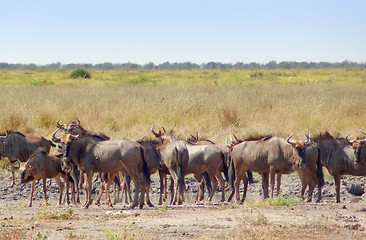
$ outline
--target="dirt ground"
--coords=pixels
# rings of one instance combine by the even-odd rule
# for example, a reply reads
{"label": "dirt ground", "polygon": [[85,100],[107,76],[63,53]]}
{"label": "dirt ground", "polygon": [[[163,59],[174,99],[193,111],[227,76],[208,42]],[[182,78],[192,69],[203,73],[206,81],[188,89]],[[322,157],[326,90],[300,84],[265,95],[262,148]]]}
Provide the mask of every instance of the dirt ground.
{"label": "dirt ground", "polygon": [[[10,175],[0,175],[0,239],[151,239],[301,239],[366,239],[366,195],[356,196],[348,192],[351,185],[358,185],[363,188],[365,182],[364,178],[347,177],[342,180],[342,203],[335,203],[334,186],[331,179],[327,180],[323,192],[324,200],[320,203],[305,203],[299,202],[298,195],[300,187],[298,177],[294,174],[283,177],[281,195],[289,202],[297,202],[297,204],[288,206],[276,206],[262,202],[260,176],[255,177],[256,182],[249,187],[248,200],[245,204],[223,203],[218,203],[219,192],[215,193],[217,197],[212,203],[203,202],[198,204],[194,203],[195,182],[191,179],[187,178],[187,203],[179,206],[162,205],[151,208],[146,206],[142,209],[128,210],[128,204],[116,203],[113,210],[103,202],[101,206],[92,205],[89,209],[82,209],[82,204],[58,205],[58,195],[55,183],[48,187],[49,205],[45,207],[42,195],[42,183],[37,184],[33,207],[29,208],[30,184],[21,185],[18,177],[16,186],[10,188]],[[158,180],[153,177],[154,183],[152,189],[152,202],[157,205],[158,189]],[[83,195],[80,201],[84,201]]]}

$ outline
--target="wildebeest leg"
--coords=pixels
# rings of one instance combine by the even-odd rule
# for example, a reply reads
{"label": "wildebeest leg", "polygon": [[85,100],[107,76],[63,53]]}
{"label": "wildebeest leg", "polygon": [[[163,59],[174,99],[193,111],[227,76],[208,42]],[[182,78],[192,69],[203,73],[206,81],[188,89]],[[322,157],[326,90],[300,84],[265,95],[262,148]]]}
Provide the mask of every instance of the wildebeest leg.
{"label": "wildebeest leg", "polygon": [[315,184],[311,183],[310,182],[309,187],[308,197],[306,201],[308,202],[312,202],[312,197],[315,186]]}
{"label": "wildebeest leg", "polygon": [[[275,196],[279,196],[280,194],[281,180],[281,173],[278,173],[277,176],[277,195]],[[272,193],[273,195],[273,192]]]}
{"label": "wildebeest leg", "polygon": [[[164,173],[160,170],[159,170],[160,186],[160,192],[159,201],[159,205],[162,205],[163,201],[163,194],[166,193],[166,183],[167,177],[165,173]],[[166,199],[167,198],[164,198],[164,202]]]}
{"label": "wildebeest leg", "polygon": [[170,175],[170,189],[171,197],[170,206],[174,200],[174,181],[172,177]]}
{"label": "wildebeest leg", "polygon": [[107,180],[105,180],[105,187],[106,197],[106,201],[108,205],[108,207],[109,205],[112,209],[113,207],[110,197],[110,186],[112,182],[114,179],[114,178],[118,172],[113,172],[115,173],[110,173],[106,174],[108,175]]}
{"label": "wildebeest leg", "polygon": [[264,199],[269,198],[269,192],[268,188],[269,182],[269,174],[268,172],[264,172],[263,174],[262,172],[262,186],[264,197]]}
{"label": "wildebeest leg", "polygon": [[15,162],[12,162],[12,160],[10,160],[11,169],[12,177],[12,182],[11,186],[12,188],[15,184],[15,174],[14,176],[15,172],[14,174],[14,168]]}
{"label": "wildebeest leg", "polygon": [[154,207],[154,206],[151,202],[149,197],[149,193],[150,187],[146,186],[145,188],[146,198],[146,202],[149,207]]}
{"label": "wildebeest leg", "polygon": [[[63,204],[62,203],[62,196],[64,188],[64,184],[61,181],[59,176],[57,176],[53,179],[55,179],[57,186],[58,184],[60,194],[59,201],[59,205]],[[66,193],[68,193],[68,180],[66,183]],[[68,198],[68,194],[67,195],[67,199],[69,205],[70,203],[70,202]],[[64,180],[66,181],[65,177]]]}
{"label": "wildebeest leg", "polygon": [[88,208],[92,202],[91,192],[92,188],[93,174],[93,170],[86,172],[86,184],[85,188],[86,196],[86,200],[84,205],[83,208]]}
{"label": "wildebeest leg", "polygon": [[33,197],[35,186],[35,180],[32,181],[31,191],[31,195],[30,200],[29,207],[32,207],[32,203]]}
{"label": "wildebeest leg", "polygon": [[241,202],[244,203],[246,197],[249,181],[249,179],[245,174],[243,180],[244,185],[243,198],[242,196]]}
{"label": "wildebeest leg", "polygon": [[201,186],[204,182],[202,176],[203,175],[198,174],[194,174],[194,177],[196,181],[198,190],[197,193],[195,202],[198,202],[199,200],[199,196],[202,195],[201,190],[202,190]]}
{"label": "wildebeest leg", "polygon": [[46,181],[47,179],[46,178],[42,178],[43,186],[44,197],[46,205],[48,205],[48,201],[46,193]]}
{"label": "wildebeest leg", "polygon": [[95,203],[96,205],[100,205],[100,203],[103,193],[105,190],[105,184],[106,180],[102,178],[101,179],[101,187]]}
{"label": "wildebeest leg", "polygon": [[224,202],[225,200],[225,181],[221,174],[222,173],[218,170],[217,172],[216,170],[216,176],[220,184],[221,188],[222,195],[221,202]]}
{"label": "wildebeest leg", "polygon": [[169,171],[171,175],[172,181],[174,182],[172,194],[172,202],[171,200],[170,205],[175,205],[177,201],[179,188],[178,179],[178,177],[176,173],[173,169],[169,169]]}
{"label": "wildebeest leg", "polygon": [[131,178],[127,175],[124,176],[125,181],[126,195],[128,194],[128,196],[129,202],[132,202],[131,189]]}
{"label": "wildebeest leg", "polygon": [[83,184],[85,183],[85,179],[84,172],[80,171],[79,175],[79,179],[78,188],[79,190],[77,194],[77,202],[80,203],[80,199],[79,195],[80,191],[83,191],[85,193]]}
{"label": "wildebeest leg", "polygon": [[142,189],[141,188],[142,178],[139,174],[138,172],[131,172],[133,173],[129,173],[129,175],[131,179],[134,183],[135,187],[135,192],[134,199],[129,209],[133,209],[138,205],[139,199],[139,195]]}
{"label": "wildebeest leg", "polygon": [[271,194],[272,199],[274,196],[275,181],[276,173],[274,168],[272,167],[270,167],[270,178]]}
{"label": "wildebeest leg", "polygon": [[248,185],[249,183],[249,179],[246,174],[245,176],[244,174],[243,183],[244,185],[243,196],[241,200],[242,203],[244,203],[246,197]]}
{"label": "wildebeest leg", "polygon": [[322,195],[322,185],[318,184],[318,195],[317,202],[320,202],[322,198],[321,193]]}
{"label": "wildebeest leg", "polygon": [[210,172],[212,171],[208,172],[212,185],[212,190],[209,196],[208,200],[211,201],[212,201],[213,196],[216,191],[216,190],[218,183],[218,182],[215,176],[216,175],[215,172]]}
{"label": "wildebeest leg", "polygon": [[234,184],[235,190],[236,202],[239,203],[240,203],[240,194],[239,189],[241,180],[243,179],[247,170],[247,168],[244,164],[243,166],[235,166],[235,180]]}
{"label": "wildebeest leg", "polygon": [[205,183],[207,181],[201,181],[199,185],[199,188],[197,194],[196,201],[198,202],[203,200],[204,199]]}
{"label": "wildebeest leg", "polygon": [[341,177],[340,174],[338,174],[334,176],[335,181],[336,197],[336,202],[339,203],[340,203],[340,184],[341,180],[340,182]]}
{"label": "wildebeest leg", "polygon": [[71,203],[72,201],[75,205],[76,202],[75,195],[75,187],[76,185],[72,182],[71,184],[69,181],[69,183],[71,187]]}

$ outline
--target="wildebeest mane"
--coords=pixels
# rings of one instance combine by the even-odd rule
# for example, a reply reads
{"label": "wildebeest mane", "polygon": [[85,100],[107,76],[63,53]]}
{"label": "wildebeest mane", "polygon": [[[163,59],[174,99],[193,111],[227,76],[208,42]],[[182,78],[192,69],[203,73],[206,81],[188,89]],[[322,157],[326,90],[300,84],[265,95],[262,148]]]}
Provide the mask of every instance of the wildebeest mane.
{"label": "wildebeest mane", "polygon": [[0,136],[4,136],[14,134],[16,133],[24,137],[26,136],[18,131],[14,130],[6,130],[5,132],[2,132],[1,131]]}
{"label": "wildebeest mane", "polygon": [[319,133],[319,134],[314,136],[313,139],[314,141],[325,140],[330,140],[335,138],[327,131],[323,133]]}

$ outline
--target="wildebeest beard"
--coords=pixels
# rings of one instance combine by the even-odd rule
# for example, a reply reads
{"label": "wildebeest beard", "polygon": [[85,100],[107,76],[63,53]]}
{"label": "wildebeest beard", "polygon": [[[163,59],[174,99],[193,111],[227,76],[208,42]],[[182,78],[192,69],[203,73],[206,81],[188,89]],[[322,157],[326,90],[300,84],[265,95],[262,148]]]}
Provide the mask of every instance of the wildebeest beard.
{"label": "wildebeest beard", "polygon": [[296,148],[298,154],[301,160],[301,164],[305,164],[306,150],[306,148],[303,148],[299,147],[301,148]]}
{"label": "wildebeest beard", "polygon": [[361,156],[361,149],[362,145],[359,145],[355,150],[356,159],[356,163],[360,163],[361,159],[360,160]]}

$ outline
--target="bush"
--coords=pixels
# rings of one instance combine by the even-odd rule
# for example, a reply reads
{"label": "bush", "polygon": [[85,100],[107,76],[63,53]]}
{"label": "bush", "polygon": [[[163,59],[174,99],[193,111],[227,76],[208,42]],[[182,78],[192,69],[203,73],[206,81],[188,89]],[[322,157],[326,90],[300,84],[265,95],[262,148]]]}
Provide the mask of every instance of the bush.
{"label": "bush", "polygon": [[70,77],[73,78],[91,78],[91,76],[89,72],[87,70],[83,69],[76,69],[71,73]]}

